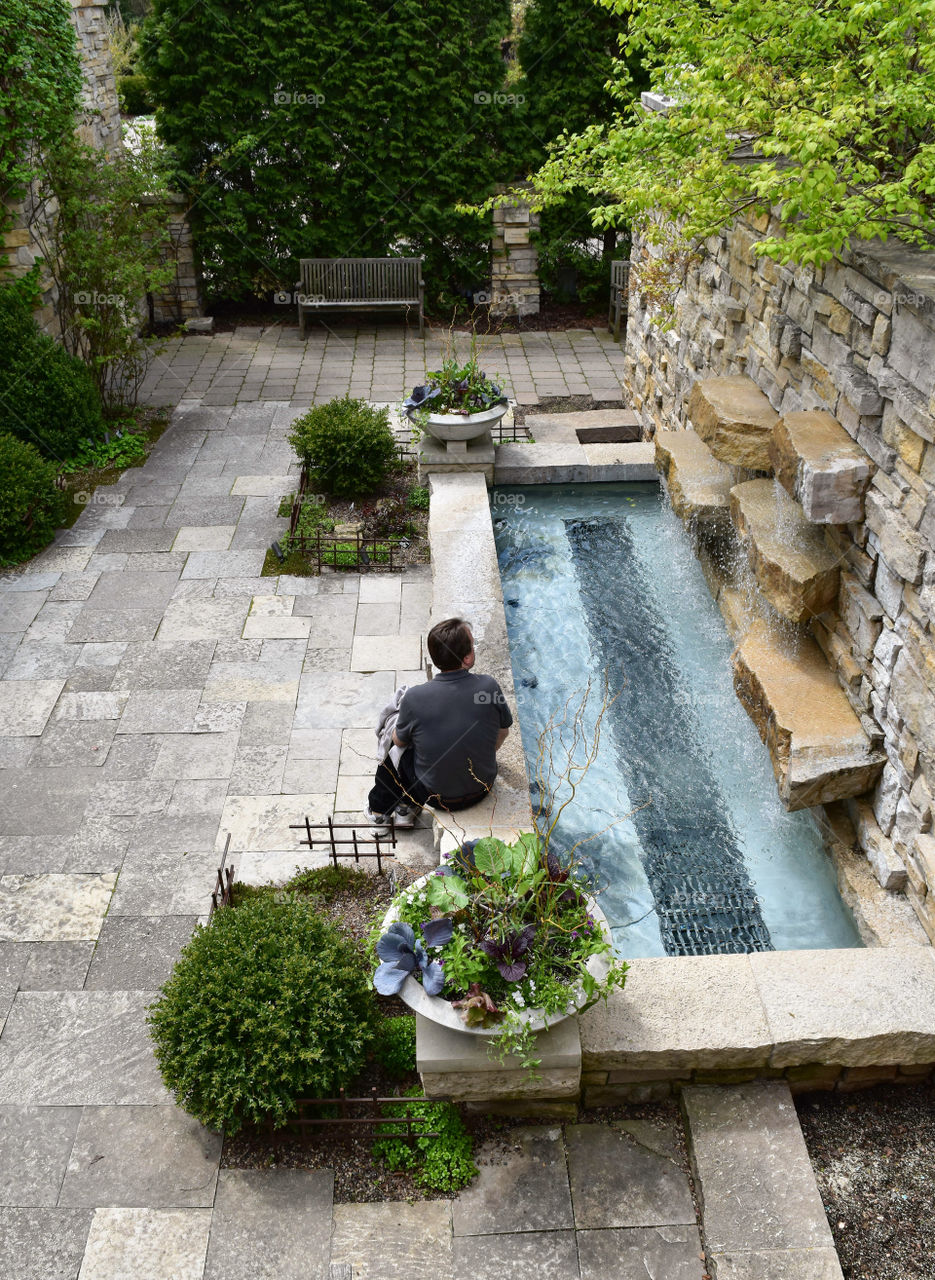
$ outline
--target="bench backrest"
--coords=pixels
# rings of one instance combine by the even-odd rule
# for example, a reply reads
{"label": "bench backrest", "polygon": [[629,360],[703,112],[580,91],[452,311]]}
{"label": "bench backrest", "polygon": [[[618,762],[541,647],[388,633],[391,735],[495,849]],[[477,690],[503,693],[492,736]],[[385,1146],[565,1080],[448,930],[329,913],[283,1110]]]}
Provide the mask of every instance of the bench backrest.
{"label": "bench backrest", "polygon": [[303,292],[327,301],[353,301],[381,300],[419,301],[422,282],[421,270],[423,258],[383,258],[300,259]]}
{"label": "bench backrest", "polygon": [[616,260],[611,262],[611,287],[626,290],[628,286],[628,281],[630,266],[630,260]]}

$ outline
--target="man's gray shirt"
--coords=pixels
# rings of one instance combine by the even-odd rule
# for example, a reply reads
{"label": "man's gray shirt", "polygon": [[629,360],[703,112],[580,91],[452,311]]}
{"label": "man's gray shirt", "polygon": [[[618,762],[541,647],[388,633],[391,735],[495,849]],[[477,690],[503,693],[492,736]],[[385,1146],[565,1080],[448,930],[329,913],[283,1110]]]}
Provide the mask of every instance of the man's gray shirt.
{"label": "man's gray shirt", "polygon": [[500,730],[513,724],[512,716],[498,683],[491,677],[463,669],[440,673],[432,680],[408,689],[402,700],[395,733],[401,743],[414,747],[415,775],[432,794],[453,798],[478,792],[492,783],[497,774],[496,741]]}

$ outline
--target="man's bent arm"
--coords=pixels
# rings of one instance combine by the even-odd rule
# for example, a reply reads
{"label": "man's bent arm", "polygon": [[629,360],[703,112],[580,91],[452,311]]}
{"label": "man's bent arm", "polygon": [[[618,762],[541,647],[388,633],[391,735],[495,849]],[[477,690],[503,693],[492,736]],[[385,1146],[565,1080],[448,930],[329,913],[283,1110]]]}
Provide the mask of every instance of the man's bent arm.
{"label": "man's bent arm", "polygon": [[495,751],[498,751],[505,741],[509,733],[509,727],[499,729],[495,746]]}
{"label": "man's bent arm", "polygon": [[408,748],[411,743],[400,740],[394,729],[392,741],[398,747],[402,749]]}

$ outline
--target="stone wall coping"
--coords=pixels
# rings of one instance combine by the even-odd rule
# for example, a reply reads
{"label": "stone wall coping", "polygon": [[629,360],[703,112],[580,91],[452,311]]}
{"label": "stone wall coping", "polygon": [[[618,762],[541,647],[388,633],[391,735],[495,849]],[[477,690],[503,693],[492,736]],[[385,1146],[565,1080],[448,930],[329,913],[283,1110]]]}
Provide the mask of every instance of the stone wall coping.
{"label": "stone wall coping", "polygon": [[658,482],[654,461],[654,447],[651,442],[638,441],[629,443],[582,445],[576,442],[549,442],[540,443],[522,442],[499,445],[495,451],[494,484],[542,484],[604,482]]}
{"label": "stone wall coping", "polygon": [[763,1067],[777,1069],[818,1063],[857,1066],[935,1063],[935,953],[930,946],[770,952],[743,955],[633,959],[626,987],[579,1018],[583,1070]]}

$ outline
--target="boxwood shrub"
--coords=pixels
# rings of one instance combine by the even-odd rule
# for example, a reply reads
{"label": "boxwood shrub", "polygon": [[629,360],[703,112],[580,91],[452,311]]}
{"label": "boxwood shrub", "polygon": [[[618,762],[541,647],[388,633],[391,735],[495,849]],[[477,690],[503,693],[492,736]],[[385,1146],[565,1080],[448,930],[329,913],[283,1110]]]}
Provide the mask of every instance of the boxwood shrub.
{"label": "boxwood shrub", "polygon": [[56,465],[44,460],[36,448],[5,432],[0,432],[0,568],[15,564],[39,551],[50,542],[64,518],[65,496],[56,486]]}
{"label": "boxwood shrub", "polygon": [[262,895],[217,912],[208,926],[198,928],[148,1015],[161,1077],[179,1105],[209,1127],[235,1133],[247,1122],[285,1123],[299,1097],[330,1097],[353,1080],[363,1065],[374,1034],[377,1013],[368,970],[355,946],[303,900]]}
{"label": "boxwood shrub", "polygon": [[0,402],[5,410],[4,429],[37,448],[45,456],[61,462],[70,459],[85,439],[96,440],[103,433],[103,423],[99,394],[89,371],[82,361],[70,355],[53,339],[39,329],[32,312],[35,284],[33,276],[0,285]]}
{"label": "boxwood shrub", "polygon": [[386,479],[396,460],[396,448],[387,409],[378,410],[364,401],[346,396],[312,408],[294,422],[289,439],[296,453],[306,468],[311,486],[339,498],[353,498],[374,492]]}

